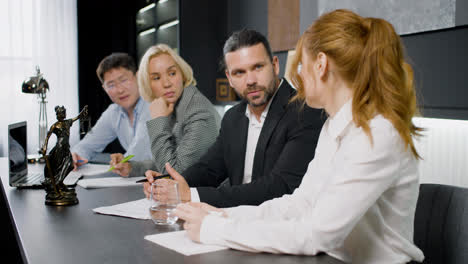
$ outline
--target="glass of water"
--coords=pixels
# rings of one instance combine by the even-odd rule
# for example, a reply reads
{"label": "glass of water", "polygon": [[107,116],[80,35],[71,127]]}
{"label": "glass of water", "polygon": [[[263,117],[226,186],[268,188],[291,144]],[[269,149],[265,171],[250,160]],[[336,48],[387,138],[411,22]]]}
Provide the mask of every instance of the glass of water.
{"label": "glass of water", "polygon": [[151,186],[151,190],[150,199],[151,203],[150,212],[151,218],[155,224],[162,225],[171,225],[177,222],[178,218],[174,213],[175,209],[180,202],[180,196],[178,190],[178,183],[174,181],[163,181],[158,183],[154,182]]}

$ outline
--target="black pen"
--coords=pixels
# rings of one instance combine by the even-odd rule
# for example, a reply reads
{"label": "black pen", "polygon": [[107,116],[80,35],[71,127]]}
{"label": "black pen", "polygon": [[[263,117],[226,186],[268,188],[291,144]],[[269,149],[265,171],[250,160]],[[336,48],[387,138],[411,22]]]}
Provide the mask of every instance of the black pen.
{"label": "black pen", "polygon": [[[159,176],[154,176],[153,178],[154,180],[163,179],[169,179],[172,177],[168,174],[164,174]],[[142,179],[135,182],[137,183],[140,183],[147,182],[149,181],[145,178],[146,179]]]}

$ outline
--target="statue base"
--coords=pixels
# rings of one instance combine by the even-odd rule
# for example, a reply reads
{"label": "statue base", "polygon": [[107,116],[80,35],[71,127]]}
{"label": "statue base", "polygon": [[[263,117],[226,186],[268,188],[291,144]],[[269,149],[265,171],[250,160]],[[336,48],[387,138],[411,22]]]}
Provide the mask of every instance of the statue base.
{"label": "statue base", "polygon": [[75,199],[57,199],[53,200],[49,199],[46,199],[45,203],[46,205],[55,206],[64,206],[75,205],[79,203],[79,201],[76,197]]}
{"label": "statue base", "polygon": [[65,206],[74,205],[79,203],[79,201],[76,194],[74,189],[70,189],[65,192],[61,192],[58,194],[54,192],[48,193],[46,195],[45,203],[46,205],[57,206]]}

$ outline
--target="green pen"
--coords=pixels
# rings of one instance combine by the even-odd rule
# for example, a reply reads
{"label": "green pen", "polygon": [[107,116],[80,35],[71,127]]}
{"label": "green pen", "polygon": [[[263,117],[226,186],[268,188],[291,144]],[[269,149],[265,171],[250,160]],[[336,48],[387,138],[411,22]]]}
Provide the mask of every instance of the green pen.
{"label": "green pen", "polygon": [[[121,164],[119,163],[124,163],[128,161],[132,158],[134,157],[134,155],[130,155],[126,157],[123,158],[125,159],[123,159],[118,163]],[[108,172],[112,171],[112,170],[116,168],[113,166],[110,168],[109,168]]]}

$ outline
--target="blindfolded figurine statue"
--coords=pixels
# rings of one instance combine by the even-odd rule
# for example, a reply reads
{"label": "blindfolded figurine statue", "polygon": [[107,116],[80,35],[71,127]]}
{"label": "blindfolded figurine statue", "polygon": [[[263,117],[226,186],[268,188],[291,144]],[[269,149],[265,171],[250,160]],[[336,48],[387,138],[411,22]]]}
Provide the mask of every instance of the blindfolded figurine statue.
{"label": "blindfolded figurine statue", "polygon": [[[66,109],[62,106],[56,106],[55,109],[57,120],[51,127],[48,132],[43,146],[42,147],[41,152],[46,161],[46,165],[44,169],[45,180],[42,183],[46,191],[46,205],[73,205],[78,203],[75,190],[66,186],[63,181],[68,174],[73,168],[73,162],[70,150],[69,137],[70,139],[70,129],[72,125],[76,120],[87,117],[88,113],[88,106],[86,105],[76,118],[66,119]],[[53,132],[57,138],[56,144],[52,149],[48,155],[46,156],[48,141]]]}

